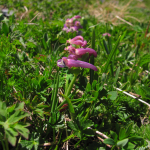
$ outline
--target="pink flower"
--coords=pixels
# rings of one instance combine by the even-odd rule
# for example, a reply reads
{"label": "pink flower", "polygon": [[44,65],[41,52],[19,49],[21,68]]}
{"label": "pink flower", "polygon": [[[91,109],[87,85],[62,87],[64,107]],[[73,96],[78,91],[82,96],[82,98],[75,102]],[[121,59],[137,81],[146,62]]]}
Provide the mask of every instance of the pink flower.
{"label": "pink flower", "polygon": [[79,21],[75,21],[74,25],[79,28],[83,28],[80,23]]}
{"label": "pink flower", "polygon": [[64,48],[66,49],[63,49],[69,51],[76,50],[74,49],[76,48],[71,45]]}
{"label": "pink flower", "polygon": [[107,33],[104,33],[103,36],[109,36],[110,38],[111,34]]}
{"label": "pink flower", "polygon": [[81,18],[81,16],[77,15],[73,17],[73,19],[77,19]]}
{"label": "pink flower", "polygon": [[83,54],[89,53],[90,57],[93,53],[94,58],[95,57],[97,57],[97,53],[94,49],[88,48],[77,48],[79,49],[75,49],[75,55],[80,56],[85,55]]}
{"label": "pink flower", "polygon": [[70,28],[70,32],[73,32],[78,31],[79,28],[75,26],[71,26]]}
{"label": "pink flower", "polygon": [[74,22],[73,18],[70,19],[68,18],[65,23],[66,26],[69,27],[74,26]]}
{"label": "pink flower", "polygon": [[67,31],[69,28],[65,25],[67,24],[64,24],[63,31]]}
{"label": "pink flower", "polygon": [[83,37],[79,35],[80,36],[77,36],[70,40],[74,41],[79,40],[84,41],[84,38]]}
{"label": "pink flower", "polygon": [[[72,19],[69,18],[66,20],[63,30],[67,32],[73,32],[78,31],[78,29],[82,28],[82,27],[79,21],[77,21],[75,20],[80,18],[82,17],[78,15],[71,18]],[[69,28],[66,28],[67,27]]]}
{"label": "pink flower", "polygon": [[79,57],[75,55],[72,54],[67,57],[70,59],[72,59],[77,60]]}
{"label": "pink flower", "polygon": [[70,59],[66,57],[63,57],[63,58],[57,61],[57,66],[62,67],[69,67],[67,68],[76,67],[89,68],[95,71],[97,71],[97,68],[93,65],[89,63],[82,61],[78,60]]}
{"label": "pink flower", "polygon": [[87,41],[84,41],[83,37],[81,36],[76,36],[75,38],[67,40],[67,43],[72,44],[79,45],[83,47],[85,47],[87,45]]}

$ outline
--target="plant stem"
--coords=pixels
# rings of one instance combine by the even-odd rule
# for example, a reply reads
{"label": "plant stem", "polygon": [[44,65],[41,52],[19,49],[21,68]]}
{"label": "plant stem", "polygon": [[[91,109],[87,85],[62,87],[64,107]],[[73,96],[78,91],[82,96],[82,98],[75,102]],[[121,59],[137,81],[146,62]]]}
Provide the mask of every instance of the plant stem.
{"label": "plant stem", "polygon": [[8,140],[5,135],[5,138],[6,150],[9,150],[8,144]]}
{"label": "plant stem", "polygon": [[55,143],[56,142],[55,129],[54,127],[53,129],[53,142]]}
{"label": "plant stem", "polygon": [[74,82],[75,83],[77,76],[75,73],[74,76],[70,84],[66,93],[66,96],[69,96],[71,92]]}
{"label": "plant stem", "polygon": [[71,135],[64,139],[63,142],[65,142],[70,139],[75,137],[74,133],[73,135],[72,133]]}

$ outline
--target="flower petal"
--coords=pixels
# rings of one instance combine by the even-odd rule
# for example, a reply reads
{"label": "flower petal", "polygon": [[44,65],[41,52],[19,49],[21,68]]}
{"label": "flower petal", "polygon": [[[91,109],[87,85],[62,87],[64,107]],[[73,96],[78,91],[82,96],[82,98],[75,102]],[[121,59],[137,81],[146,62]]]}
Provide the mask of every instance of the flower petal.
{"label": "flower petal", "polygon": [[57,62],[57,66],[62,68],[65,67],[66,67],[65,64],[62,59],[59,59]]}
{"label": "flower petal", "polygon": [[104,33],[103,36],[109,36],[110,38],[111,34],[107,33]]}
{"label": "flower petal", "polygon": [[93,53],[94,57],[97,57],[97,53],[94,49],[88,48],[77,48],[79,49],[75,49],[75,54],[78,55],[84,55],[85,53],[89,53],[89,55],[92,55]]}
{"label": "flower petal", "polygon": [[93,65],[89,63],[83,61],[71,59],[69,59],[65,57],[62,58],[62,59],[67,67],[69,68],[74,67],[80,67],[85,68],[89,68],[95,71],[97,71],[97,68]]}
{"label": "flower petal", "polygon": [[73,19],[77,19],[81,18],[81,16],[77,15],[73,17]]}

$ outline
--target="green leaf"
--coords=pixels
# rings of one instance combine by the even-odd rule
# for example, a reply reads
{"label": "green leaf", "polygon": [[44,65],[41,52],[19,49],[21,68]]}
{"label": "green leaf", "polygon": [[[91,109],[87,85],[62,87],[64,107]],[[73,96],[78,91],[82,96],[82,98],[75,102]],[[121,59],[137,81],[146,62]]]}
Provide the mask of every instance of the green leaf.
{"label": "green leaf", "polygon": [[117,146],[121,147],[122,148],[123,147],[128,143],[129,139],[128,138],[117,142]]}
{"label": "green leaf", "polygon": [[68,123],[69,127],[73,130],[76,131],[80,130],[79,129],[77,125],[75,125],[77,124],[72,121],[71,121],[69,122]]}
{"label": "green leaf", "polygon": [[11,128],[7,128],[7,133],[8,131],[11,135],[12,133],[12,136],[18,136],[18,132],[14,129],[10,127]]}
{"label": "green leaf", "polygon": [[125,132],[126,134],[125,128],[121,128],[119,134],[119,140],[123,140],[126,136]]}
{"label": "green leaf", "polygon": [[7,36],[9,32],[9,28],[8,24],[5,23],[7,22],[3,22],[2,25],[2,32]]}
{"label": "green leaf", "polygon": [[21,36],[19,40],[23,47],[26,48],[26,46],[22,37]]}
{"label": "green leaf", "polygon": [[132,129],[132,124],[130,124],[126,130],[126,137],[128,137],[129,136]]}
{"label": "green leaf", "polygon": [[13,124],[24,118],[28,116],[30,116],[30,114],[26,112],[22,111],[18,111],[20,110],[17,111],[12,115],[10,117],[7,121],[9,124]]}
{"label": "green leaf", "polygon": [[24,102],[20,102],[22,103],[17,103],[16,106],[15,110],[17,111],[18,110],[22,111],[24,108]]}
{"label": "green leaf", "polygon": [[87,128],[88,127],[90,127],[95,124],[91,121],[93,120],[86,119],[88,120],[84,120],[83,122],[81,121],[80,123],[82,127],[83,130]]}
{"label": "green leaf", "polygon": [[110,131],[110,133],[113,138],[116,143],[117,141],[118,135],[113,131]]}
{"label": "green leaf", "polygon": [[12,112],[13,112],[16,106],[16,104],[13,105],[9,107],[7,107],[7,112],[11,113]]}
{"label": "green leaf", "polygon": [[17,139],[10,131],[6,130],[5,129],[6,136],[10,144],[14,146],[16,145],[16,141]]}
{"label": "green leaf", "polygon": [[146,64],[150,62],[150,54],[145,54],[144,56],[140,57],[140,60],[138,64],[140,65],[138,66],[144,66],[142,65]]}
{"label": "green leaf", "polygon": [[30,125],[31,124],[24,124],[18,123],[17,125],[16,123],[14,127],[13,125],[14,129],[16,129],[24,138],[28,139],[29,134],[29,130],[26,128],[24,128]]}
{"label": "green leaf", "polygon": [[[91,38],[92,44],[91,42],[92,48],[93,49],[95,49],[95,26],[93,29],[92,36],[92,40]],[[94,70],[90,69],[90,82],[91,86],[94,78]],[[94,65],[94,56],[92,54],[90,57],[90,63]]]}
{"label": "green leaf", "polygon": [[106,42],[103,38],[103,44],[107,54],[109,55],[110,53],[107,46]]}
{"label": "green leaf", "polygon": [[135,146],[135,145],[130,142],[128,142],[123,148],[126,150],[134,150]]}
{"label": "green leaf", "polygon": [[74,135],[75,135],[81,139],[82,137],[82,133],[79,129],[78,131],[74,131]]}
{"label": "green leaf", "polygon": [[113,139],[109,138],[107,139],[105,139],[103,143],[111,145],[115,145],[115,143]]}
{"label": "green leaf", "polygon": [[95,135],[95,131],[94,131],[90,129],[86,129],[83,131],[86,136],[94,136]]}
{"label": "green leaf", "polygon": [[106,63],[105,68],[104,67],[103,73],[106,73],[108,68],[109,63],[111,62],[112,58],[114,55],[116,51],[120,41],[120,37],[122,36],[119,36],[118,40],[116,42],[114,47],[109,55],[109,56]]}
{"label": "green leaf", "polygon": [[94,89],[96,87],[97,81],[98,80],[94,80],[92,84],[92,89]]}
{"label": "green leaf", "polygon": [[143,139],[143,137],[137,136],[131,136],[133,137],[129,137],[129,141],[131,142],[144,140]]}
{"label": "green leaf", "polygon": [[31,139],[27,141],[28,140],[21,140],[20,145],[21,143],[22,147],[26,147],[24,148],[31,150],[34,146],[34,150],[37,150],[38,149],[39,141],[39,137],[35,139],[32,137],[31,138]]}
{"label": "green leaf", "polygon": [[115,100],[116,99],[118,95],[117,96],[117,91],[111,91],[107,93],[110,95],[111,95],[110,98],[110,100]]}
{"label": "green leaf", "polygon": [[114,84],[115,86],[118,79],[120,71],[120,65],[117,69],[114,81],[113,85]]}
{"label": "green leaf", "polygon": [[89,83],[87,83],[86,90],[88,93],[91,89],[91,84]]}

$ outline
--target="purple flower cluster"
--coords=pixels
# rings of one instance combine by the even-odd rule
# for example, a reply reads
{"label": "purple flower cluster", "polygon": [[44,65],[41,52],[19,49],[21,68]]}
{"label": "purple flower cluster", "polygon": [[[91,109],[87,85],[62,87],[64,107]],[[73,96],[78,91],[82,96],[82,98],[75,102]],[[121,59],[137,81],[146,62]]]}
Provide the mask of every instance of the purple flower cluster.
{"label": "purple flower cluster", "polygon": [[[92,56],[97,57],[97,54],[95,50],[90,48],[86,48],[87,43],[82,36],[76,36],[75,38],[67,40],[67,44],[68,43],[71,45],[65,48],[65,50],[69,52],[69,56],[68,57],[64,57],[61,59],[57,61],[57,66],[62,67],[69,67],[67,68],[76,67],[89,68],[95,70],[93,71],[97,71],[97,68],[93,65],[87,62],[85,62],[77,59],[83,58],[82,57],[83,55],[87,53],[89,53],[89,56],[94,55]],[[76,48],[78,46],[80,46],[80,48]],[[73,47],[74,44],[76,47]]]}
{"label": "purple flower cluster", "polygon": [[64,31],[69,32],[73,32],[78,31],[78,29],[82,28],[82,27],[79,21],[76,20],[82,17],[78,15],[76,16],[75,16],[70,19],[68,18],[65,23],[63,29]]}

